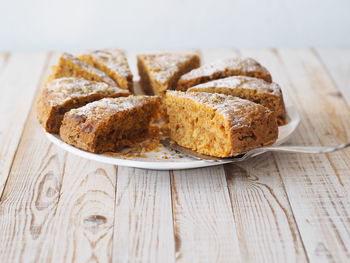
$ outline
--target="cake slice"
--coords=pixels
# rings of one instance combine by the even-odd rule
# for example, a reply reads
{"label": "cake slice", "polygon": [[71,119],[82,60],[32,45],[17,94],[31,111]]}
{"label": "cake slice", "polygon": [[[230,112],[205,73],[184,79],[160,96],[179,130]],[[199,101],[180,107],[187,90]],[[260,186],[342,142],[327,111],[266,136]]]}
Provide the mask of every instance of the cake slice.
{"label": "cake slice", "polygon": [[99,153],[113,151],[117,151],[127,146],[132,146],[136,143],[146,138],[149,130],[150,121],[155,118],[160,102],[160,98],[153,96],[131,96],[123,98],[107,98],[90,103],[80,108],[74,109],[65,114],[60,131],[60,135],[63,141],[76,147],[90,152]]}
{"label": "cake slice", "polygon": [[240,75],[258,78],[262,79],[268,82],[272,82],[272,78],[268,70],[255,60],[251,58],[227,58],[208,64],[206,64],[185,74],[179,79],[178,83],[177,90],[186,91],[190,87],[213,80],[234,76]]}
{"label": "cake slice", "polygon": [[250,77],[240,76],[231,77],[220,79],[197,85],[188,89],[187,92],[201,92],[218,93],[235,96],[240,98],[249,100],[262,105],[266,107],[275,112],[277,119],[279,125],[284,125],[286,118],[286,112],[282,92],[280,86],[276,83],[270,83],[260,79]]}
{"label": "cake slice", "polygon": [[166,53],[161,54],[139,55],[138,54],[137,59],[138,69],[140,77],[140,83],[142,87],[146,94],[155,94],[164,95],[165,91],[170,89],[171,90],[176,88],[177,82],[181,75],[186,73],[195,68],[199,67],[200,63],[200,59],[198,55],[194,54],[184,54]]}
{"label": "cake slice", "polygon": [[68,53],[63,53],[59,60],[58,65],[54,66],[52,74],[49,76],[49,80],[65,77],[80,77],[91,81],[104,82],[112,86],[118,86],[115,82],[103,72],[84,62],[80,60],[76,57]]}
{"label": "cake slice", "polygon": [[46,131],[52,133],[58,133],[64,114],[68,111],[74,108],[80,107],[90,102],[108,97],[118,97],[131,95],[128,91],[112,86],[102,82],[94,82],[79,78],[68,77],[70,78],[61,78],[52,80],[47,83],[41,91],[37,101],[37,112],[39,121]]}
{"label": "cake slice", "polygon": [[86,53],[79,56],[78,58],[83,61],[104,72],[112,79],[117,83],[119,87],[123,89],[127,89],[131,91],[133,86],[133,76],[129,67],[126,56],[124,51],[120,49],[104,49],[102,50],[97,50]]}
{"label": "cake slice", "polygon": [[214,156],[223,157],[234,156],[265,145],[271,145],[276,141],[278,134],[278,129],[275,114],[264,106],[257,104],[253,102],[228,95],[197,92],[193,92],[167,91],[165,101],[169,118],[170,138],[177,143],[182,146],[190,148],[200,153]]}

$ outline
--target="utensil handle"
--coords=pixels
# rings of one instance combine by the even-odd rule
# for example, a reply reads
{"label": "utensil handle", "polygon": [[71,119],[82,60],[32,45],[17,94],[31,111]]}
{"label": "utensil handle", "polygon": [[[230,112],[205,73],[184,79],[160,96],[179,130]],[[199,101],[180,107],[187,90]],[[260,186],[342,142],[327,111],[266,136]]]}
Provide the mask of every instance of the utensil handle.
{"label": "utensil handle", "polygon": [[255,150],[281,152],[287,152],[306,153],[311,153],[309,154],[316,153],[327,153],[336,151],[344,149],[350,146],[350,143],[340,145],[336,146],[273,146],[263,147]]}

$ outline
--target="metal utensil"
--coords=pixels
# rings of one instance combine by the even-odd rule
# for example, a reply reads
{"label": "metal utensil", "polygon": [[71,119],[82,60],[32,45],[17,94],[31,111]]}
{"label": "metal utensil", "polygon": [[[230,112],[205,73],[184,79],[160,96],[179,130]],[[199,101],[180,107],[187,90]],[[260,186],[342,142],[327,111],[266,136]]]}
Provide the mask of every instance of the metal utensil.
{"label": "metal utensil", "polygon": [[263,153],[272,151],[273,152],[303,153],[312,154],[328,153],[333,152],[344,149],[350,146],[350,143],[343,144],[336,146],[268,146],[254,149],[243,154],[233,157],[223,158],[211,156],[199,153],[195,151],[185,147],[183,147],[175,143],[171,143],[169,138],[160,141],[162,144],[167,147],[174,150],[187,155],[193,158],[201,160],[216,161],[226,161],[224,162],[230,161],[235,162],[242,161],[260,154]]}

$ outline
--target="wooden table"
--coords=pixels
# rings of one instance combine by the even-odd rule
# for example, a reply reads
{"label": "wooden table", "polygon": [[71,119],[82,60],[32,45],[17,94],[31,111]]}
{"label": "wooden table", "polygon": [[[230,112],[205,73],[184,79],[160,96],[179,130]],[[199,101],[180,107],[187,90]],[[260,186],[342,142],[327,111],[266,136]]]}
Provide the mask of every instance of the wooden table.
{"label": "wooden table", "polygon": [[[0,262],[223,262],[350,262],[350,150],[322,155],[282,154],[267,154],[241,163],[201,169],[177,171],[155,171],[112,166],[79,158],[61,150],[46,139],[36,119],[33,103],[39,85],[48,73],[48,65],[56,63],[58,53],[3,53],[0,57]],[[276,82],[281,83],[286,98],[296,105],[302,117],[301,125],[289,143],[296,145],[332,145],[350,141],[350,49],[324,49],[305,48],[301,49],[227,50],[209,50],[202,52],[204,61],[211,61],[218,58],[238,54],[254,57],[269,68]],[[135,52],[130,52],[130,61],[136,75]]]}

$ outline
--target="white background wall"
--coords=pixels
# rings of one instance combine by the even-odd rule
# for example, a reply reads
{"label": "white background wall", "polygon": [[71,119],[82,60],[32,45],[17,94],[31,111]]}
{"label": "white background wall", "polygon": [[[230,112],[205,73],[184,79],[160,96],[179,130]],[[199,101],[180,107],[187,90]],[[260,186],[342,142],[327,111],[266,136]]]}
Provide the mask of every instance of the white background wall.
{"label": "white background wall", "polygon": [[350,0],[232,0],[217,0],[213,1],[205,0],[153,0],[149,1],[133,0],[114,1],[110,0],[62,0],[58,1],[40,0],[0,0],[0,50],[32,50],[65,49],[69,50],[98,47],[119,47],[151,49],[149,48],[163,48],[200,47],[206,48],[223,47],[257,47],[286,46],[290,47],[309,46],[350,46]]}

